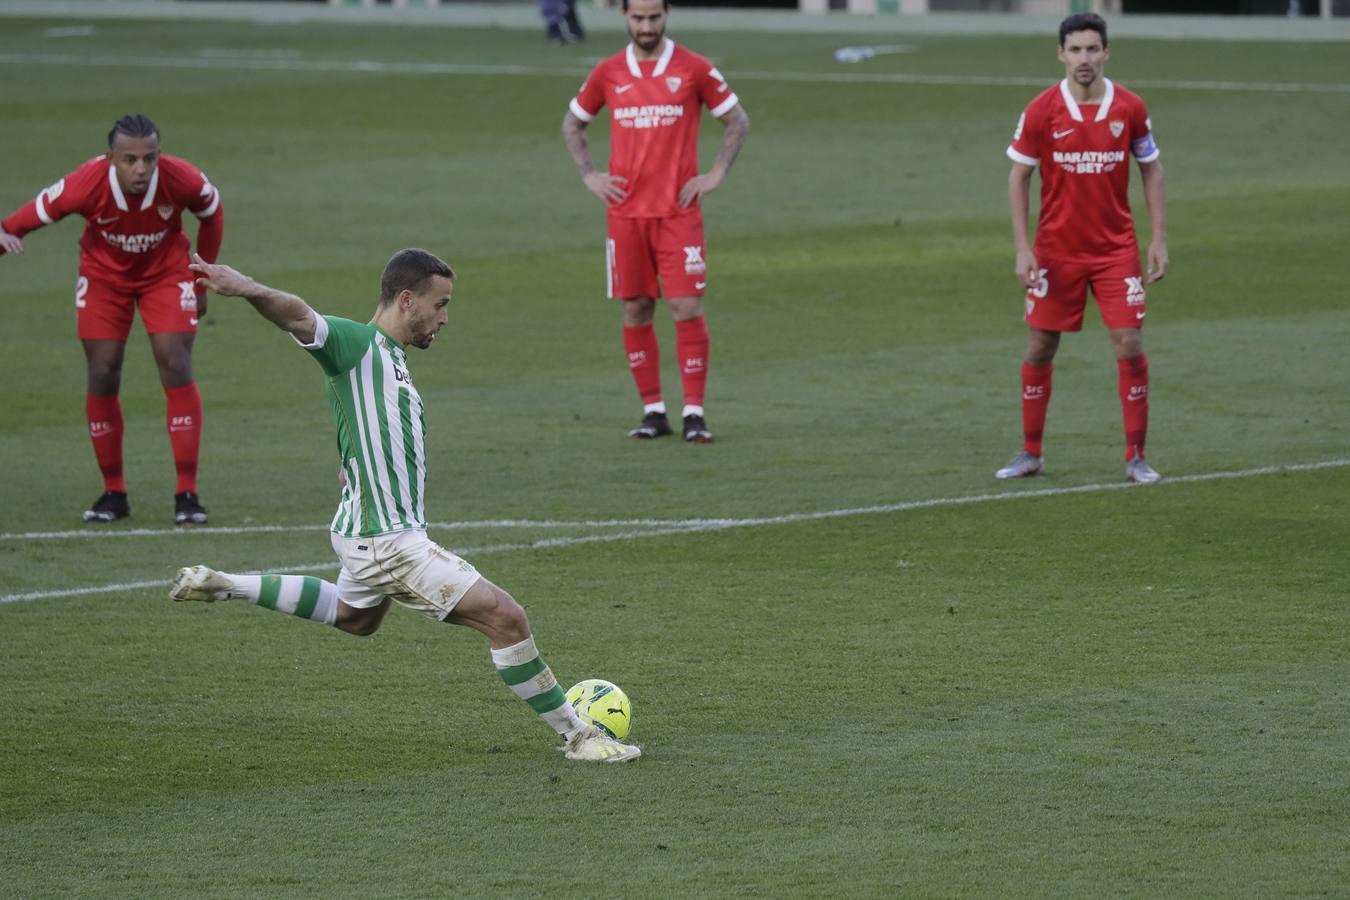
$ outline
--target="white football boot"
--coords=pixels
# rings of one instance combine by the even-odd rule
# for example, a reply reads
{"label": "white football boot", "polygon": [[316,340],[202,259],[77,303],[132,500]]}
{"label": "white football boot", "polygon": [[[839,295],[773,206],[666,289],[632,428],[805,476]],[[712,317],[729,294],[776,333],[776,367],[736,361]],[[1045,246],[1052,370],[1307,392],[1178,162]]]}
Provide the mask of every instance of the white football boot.
{"label": "white football boot", "polygon": [[235,587],[234,583],[222,574],[204,565],[196,565],[180,569],[169,593],[171,599],[178,602],[189,601],[211,602],[232,599],[231,592]]}
{"label": "white football boot", "polygon": [[635,759],[641,756],[641,750],[638,746],[624,744],[604,734],[592,726],[587,726],[571,735],[564,748],[566,758],[570,760],[605,763],[617,763]]}
{"label": "white football boot", "polygon": [[1025,451],[1020,451],[1011,459],[1007,465],[996,472],[995,477],[999,479],[1009,479],[1035,476],[1043,473],[1044,469],[1043,458]]}
{"label": "white football boot", "polygon": [[1126,480],[1141,484],[1152,484],[1162,480],[1162,476],[1147,463],[1143,457],[1137,456],[1127,462],[1125,468]]}

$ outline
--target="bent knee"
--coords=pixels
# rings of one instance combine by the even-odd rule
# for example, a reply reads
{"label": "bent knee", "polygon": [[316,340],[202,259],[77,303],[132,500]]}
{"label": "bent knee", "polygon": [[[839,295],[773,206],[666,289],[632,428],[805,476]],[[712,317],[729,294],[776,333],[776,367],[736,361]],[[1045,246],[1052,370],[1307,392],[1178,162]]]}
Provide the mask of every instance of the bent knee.
{"label": "bent knee", "polygon": [[499,625],[506,628],[520,628],[528,631],[528,618],[523,606],[508,594],[504,592],[498,603],[496,613]]}
{"label": "bent knee", "polygon": [[492,626],[500,635],[514,637],[518,640],[524,640],[530,633],[527,613],[523,607],[509,594],[494,587],[497,594],[495,607],[492,613]]}

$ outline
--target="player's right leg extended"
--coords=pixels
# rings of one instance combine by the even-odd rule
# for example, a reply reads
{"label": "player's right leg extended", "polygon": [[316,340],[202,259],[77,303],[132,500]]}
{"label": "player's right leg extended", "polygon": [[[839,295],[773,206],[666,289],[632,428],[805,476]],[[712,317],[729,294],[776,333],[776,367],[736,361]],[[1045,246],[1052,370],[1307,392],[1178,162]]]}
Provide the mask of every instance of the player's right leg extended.
{"label": "player's right leg extended", "polygon": [[212,602],[234,600],[245,600],[258,606],[328,625],[335,625],[340,602],[336,585],[313,576],[283,575],[242,575],[220,572],[203,564],[181,568],[168,594],[175,601]]}

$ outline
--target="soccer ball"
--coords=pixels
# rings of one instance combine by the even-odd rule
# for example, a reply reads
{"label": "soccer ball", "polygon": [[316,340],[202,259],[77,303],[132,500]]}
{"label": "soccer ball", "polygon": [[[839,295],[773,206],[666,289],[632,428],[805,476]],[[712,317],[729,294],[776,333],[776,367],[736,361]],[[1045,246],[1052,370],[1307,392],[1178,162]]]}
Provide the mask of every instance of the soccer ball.
{"label": "soccer ball", "polygon": [[575,709],[582,721],[592,724],[606,734],[616,739],[624,739],[631,729],[632,711],[629,698],[616,684],[600,679],[589,679],[577,683],[566,692],[566,700]]}

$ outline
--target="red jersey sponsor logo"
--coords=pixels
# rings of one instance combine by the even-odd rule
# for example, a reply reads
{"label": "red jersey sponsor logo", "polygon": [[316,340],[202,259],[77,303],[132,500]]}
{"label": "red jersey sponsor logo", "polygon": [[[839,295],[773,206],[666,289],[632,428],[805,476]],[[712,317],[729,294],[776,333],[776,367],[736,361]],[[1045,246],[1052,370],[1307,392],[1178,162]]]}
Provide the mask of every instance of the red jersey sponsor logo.
{"label": "red jersey sponsor logo", "polygon": [[155,233],[120,234],[106,231],[99,232],[108,244],[121,250],[126,253],[137,254],[146,253],[156,248],[168,233],[168,228]]}
{"label": "red jersey sponsor logo", "polygon": [[125,194],[108,159],[102,155],[91,159],[43,191],[38,198],[38,211],[46,225],[75,214],[87,220],[81,240],[81,271],[90,278],[133,290],[184,264],[190,244],[180,219],[182,211],[213,212],[218,205],[218,195],[199,169],[181,158],[163,155],[144,195]]}
{"label": "red jersey sponsor logo", "polygon": [[722,116],[739,102],[709,60],[668,41],[656,60],[639,60],[630,47],[600,62],[589,74],[570,106],[574,114],[588,123],[608,105],[611,117],[609,174],[626,179],[627,198],[609,207],[609,214],[627,218],[665,218],[683,215],[691,211],[677,202],[680,188],[698,173],[698,135],[704,107]]}
{"label": "red jersey sponsor logo", "polygon": [[1140,97],[1107,80],[1102,98],[1097,103],[1077,103],[1066,81],[1049,88],[1030,102],[1021,115],[1007,155],[1017,163],[1039,167],[1041,202],[1034,249],[1038,259],[1078,262],[1117,258],[1138,252],[1129,198],[1130,156],[1147,163],[1158,156],[1150,133],[1146,109]]}

